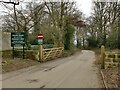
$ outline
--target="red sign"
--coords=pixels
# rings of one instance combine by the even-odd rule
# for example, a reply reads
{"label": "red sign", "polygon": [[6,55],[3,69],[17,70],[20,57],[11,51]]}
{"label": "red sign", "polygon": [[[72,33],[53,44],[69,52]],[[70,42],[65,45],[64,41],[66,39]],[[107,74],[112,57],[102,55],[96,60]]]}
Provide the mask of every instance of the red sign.
{"label": "red sign", "polygon": [[38,39],[42,39],[43,38],[43,34],[38,34]]}

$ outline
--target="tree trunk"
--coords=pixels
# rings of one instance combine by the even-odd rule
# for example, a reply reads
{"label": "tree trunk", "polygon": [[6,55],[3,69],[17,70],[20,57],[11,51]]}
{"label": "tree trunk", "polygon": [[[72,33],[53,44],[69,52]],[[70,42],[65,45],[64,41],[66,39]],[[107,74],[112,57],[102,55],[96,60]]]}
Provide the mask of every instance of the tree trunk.
{"label": "tree trunk", "polygon": [[64,2],[63,4],[62,0],[61,1],[61,11],[60,20],[60,24],[59,37],[59,45],[60,47],[63,46],[63,20],[64,8]]}
{"label": "tree trunk", "polygon": [[15,30],[19,31],[20,30],[19,27],[17,17],[15,6],[15,3],[13,7],[14,9],[14,13],[16,25],[15,27],[17,28]]}

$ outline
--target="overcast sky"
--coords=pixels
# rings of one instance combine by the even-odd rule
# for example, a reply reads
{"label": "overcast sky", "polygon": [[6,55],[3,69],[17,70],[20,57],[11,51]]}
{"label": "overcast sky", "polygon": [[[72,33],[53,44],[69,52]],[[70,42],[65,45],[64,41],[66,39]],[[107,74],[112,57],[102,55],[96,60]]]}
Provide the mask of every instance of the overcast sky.
{"label": "overcast sky", "polygon": [[[75,1],[79,10],[82,11],[85,14],[85,16],[90,16],[90,13],[91,13],[91,8],[92,8],[92,0],[71,0],[71,1]],[[0,14],[3,14],[2,11],[5,11],[5,9],[2,4],[0,3]],[[30,1],[30,0],[24,0],[26,2]],[[3,1],[9,1],[9,0],[3,0]],[[58,0],[58,1],[60,1]],[[1,1],[1,0],[0,0]],[[57,0],[56,0],[57,1]]]}
{"label": "overcast sky", "polygon": [[74,0],[78,3],[76,3],[79,10],[83,12],[86,16],[90,16],[92,8],[92,0]]}

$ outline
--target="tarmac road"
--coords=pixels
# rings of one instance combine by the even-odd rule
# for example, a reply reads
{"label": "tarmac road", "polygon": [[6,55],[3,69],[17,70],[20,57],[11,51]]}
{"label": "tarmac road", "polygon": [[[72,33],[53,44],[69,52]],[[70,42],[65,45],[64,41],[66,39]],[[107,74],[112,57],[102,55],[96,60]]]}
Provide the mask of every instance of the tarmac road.
{"label": "tarmac road", "polygon": [[2,84],[3,88],[101,88],[100,79],[99,81],[98,74],[98,70],[94,63],[95,59],[95,54],[93,51],[87,50],[82,50],[81,52],[77,53],[76,54],[72,56],[67,58],[63,58],[56,60],[51,61],[34,66],[24,69],[8,73],[4,74],[3,73],[3,77]]}

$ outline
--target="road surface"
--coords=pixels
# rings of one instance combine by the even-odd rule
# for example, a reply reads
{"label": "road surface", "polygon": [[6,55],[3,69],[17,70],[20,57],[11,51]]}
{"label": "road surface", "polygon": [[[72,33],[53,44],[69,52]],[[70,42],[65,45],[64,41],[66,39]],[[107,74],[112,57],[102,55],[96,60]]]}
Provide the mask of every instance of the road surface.
{"label": "road surface", "polygon": [[8,73],[4,74],[3,77],[3,88],[101,88],[100,79],[99,81],[98,74],[98,70],[96,66],[94,64],[95,59],[95,55],[93,51],[86,50],[82,50],[80,53],[76,53],[76,54],[70,57],[60,59],[51,61],[34,66],[24,69]]}

